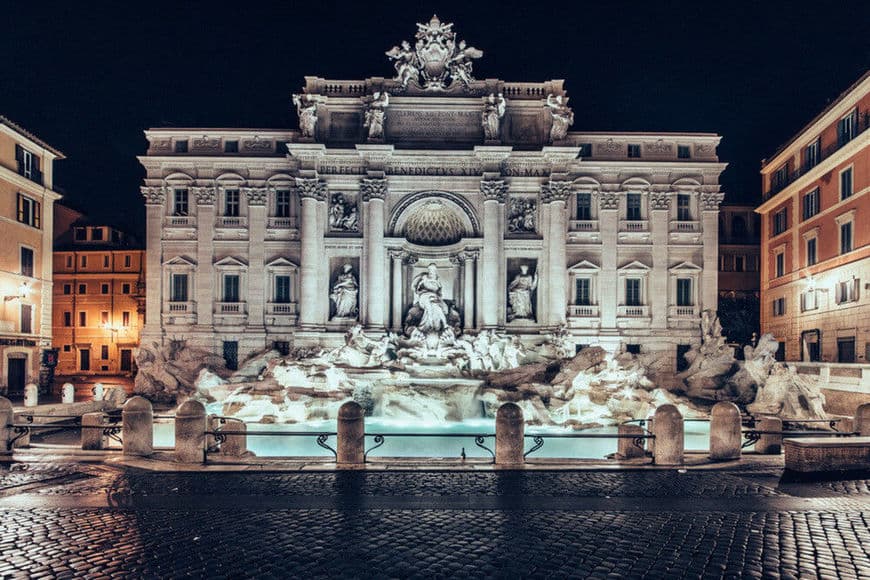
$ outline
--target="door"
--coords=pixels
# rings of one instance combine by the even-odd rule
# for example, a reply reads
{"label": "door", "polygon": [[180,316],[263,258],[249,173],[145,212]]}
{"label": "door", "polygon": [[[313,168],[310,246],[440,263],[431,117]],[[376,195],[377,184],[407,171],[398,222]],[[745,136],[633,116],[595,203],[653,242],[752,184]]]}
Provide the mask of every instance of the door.
{"label": "door", "polygon": [[129,349],[121,349],[120,358],[120,370],[123,372],[132,372],[132,351]]}
{"label": "door", "polygon": [[90,371],[90,349],[82,349],[78,352],[80,352],[80,370],[85,371]]}
{"label": "door", "polygon": [[855,337],[849,337],[847,338],[838,338],[837,342],[838,350],[838,362],[849,363],[855,363]]}
{"label": "door", "polygon": [[223,350],[225,365],[228,370],[238,370],[238,341],[223,341]]}
{"label": "door", "polygon": [[26,380],[26,358],[9,358],[7,361],[7,375],[8,395],[11,397],[22,397],[24,393],[24,389]]}

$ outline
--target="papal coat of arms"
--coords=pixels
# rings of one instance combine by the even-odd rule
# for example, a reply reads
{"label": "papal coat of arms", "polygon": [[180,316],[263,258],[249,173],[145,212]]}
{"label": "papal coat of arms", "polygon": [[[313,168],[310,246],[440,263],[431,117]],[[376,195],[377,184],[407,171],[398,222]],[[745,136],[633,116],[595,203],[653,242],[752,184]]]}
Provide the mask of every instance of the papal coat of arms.
{"label": "papal coat of arms", "polygon": [[385,54],[394,62],[397,74],[394,79],[407,88],[409,82],[413,81],[422,88],[429,90],[444,90],[457,81],[467,88],[474,79],[472,75],[472,60],[479,58],[483,55],[482,51],[467,45],[464,40],[456,44],[456,33],[452,31],[453,23],[442,23],[434,14],[428,24],[417,24],[416,42],[413,50],[407,41],[403,41],[400,46],[395,46]]}

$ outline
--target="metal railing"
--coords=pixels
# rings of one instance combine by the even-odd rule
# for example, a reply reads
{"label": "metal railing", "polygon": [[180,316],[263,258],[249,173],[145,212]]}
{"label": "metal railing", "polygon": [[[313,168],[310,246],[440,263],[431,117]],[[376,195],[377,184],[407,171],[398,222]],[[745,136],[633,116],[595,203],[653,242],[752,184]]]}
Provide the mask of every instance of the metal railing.
{"label": "metal railing", "polygon": [[558,439],[631,439],[634,446],[645,451],[645,440],[650,439],[655,439],[655,435],[651,433],[642,427],[645,433],[641,434],[598,433],[595,434],[585,433],[534,434],[525,434],[524,438],[530,438],[534,441],[531,448],[524,452],[523,457],[526,457],[542,448],[547,438]]}
{"label": "metal railing", "polygon": [[[219,429],[205,430],[204,434],[213,438],[213,443],[204,447],[203,452],[203,463],[207,462],[209,453],[216,453],[220,451],[222,444],[226,442],[228,437],[234,435],[247,437],[252,436],[300,437],[315,437],[315,441],[318,446],[331,452],[333,457],[337,459],[337,450],[326,442],[331,437],[337,436],[337,432],[281,431],[238,431]],[[238,419],[221,417],[214,417],[212,418],[220,420],[223,425],[228,418],[229,420],[240,421]]]}
{"label": "metal railing", "polygon": [[[398,437],[402,438],[413,437],[421,437],[419,438],[434,437],[463,438],[474,438],[475,445],[487,451],[491,455],[493,463],[495,460],[495,453],[488,447],[484,445],[486,438],[495,438],[495,433],[412,433],[392,433],[386,434],[392,437]],[[382,446],[385,442],[386,438],[385,434],[373,433],[366,433],[364,437],[372,437],[374,445],[364,451],[364,461],[367,460],[369,453]],[[464,458],[464,448],[461,456]]]}
{"label": "metal railing", "polygon": [[781,437],[793,438],[810,437],[848,437],[860,435],[858,432],[825,431],[813,430],[788,430],[784,429],[779,431],[750,429],[741,431],[745,440],[742,445],[742,448],[746,448],[755,444],[765,435],[777,435]]}
{"label": "metal railing", "polygon": [[[14,423],[6,425],[6,428],[11,429],[14,435],[6,442],[7,451],[11,451],[15,443],[26,436],[30,436],[36,431],[64,431],[88,429],[102,429],[105,436],[121,443],[120,435],[122,431],[120,414],[113,414],[105,413],[103,425],[81,425],[81,415],[20,414],[19,418],[24,420],[24,423]],[[35,418],[51,418],[62,419],[67,422],[34,423]]]}

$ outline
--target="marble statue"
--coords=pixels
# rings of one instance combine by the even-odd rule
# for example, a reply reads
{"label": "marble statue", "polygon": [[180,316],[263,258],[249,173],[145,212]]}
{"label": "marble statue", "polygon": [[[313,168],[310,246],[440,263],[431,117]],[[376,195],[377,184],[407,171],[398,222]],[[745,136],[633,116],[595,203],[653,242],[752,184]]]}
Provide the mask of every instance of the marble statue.
{"label": "marble statue", "polygon": [[532,294],[537,287],[538,281],[537,272],[533,275],[529,273],[529,266],[525,264],[520,266],[520,273],[516,275],[512,282],[508,285],[508,294],[510,306],[508,317],[508,321],[519,319],[534,319]]}
{"label": "marble statue", "polygon": [[314,138],[317,119],[317,103],[316,99],[313,95],[303,94],[298,95],[293,95],[293,102],[296,106],[299,120],[299,127],[303,137],[308,138]]}
{"label": "marble statue", "polygon": [[397,74],[394,80],[400,82],[403,88],[407,88],[408,84],[411,80],[418,81],[420,73],[416,63],[417,58],[410,45],[407,41],[402,41],[401,46],[395,46],[389,51],[385,53],[391,60],[395,61],[394,66]]}
{"label": "marble statue", "polygon": [[511,198],[510,209],[508,220],[508,231],[511,233],[534,233],[536,229],[536,204],[534,199]]}
{"label": "marble statue", "polygon": [[414,304],[422,310],[422,316],[416,328],[425,333],[432,332],[440,332],[448,327],[447,316],[449,310],[442,297],[442,283],[439,278],[436,264],[429,264],[426,271],[416,276],[413,282],[414,297]]}
{"label": "marble statue", "polygon": [[491,94],[484,99],[484,109],[482,115],[482,124],[486,140],[491,141],[498,140],[500,135],[500,124],[506,110],[506,101],[500,92],[499,95]]}
{"label": "marble statue", "polygon": [[342,267],[342,273],[338,276],[336,281],[329,296],[335,306],[335,313],[333,318],[356,318],[358,313],[357,300],[359,288],[358,282],[352,271],[354,267],[349,263],[345,263]]}
{"label": "marble statue", "polygon": [[[483,52],[475,47],[467,47],[466,42],[463,40],[460,42],[455,55],[450,60],[447,65],[449,71],[452,77],[460,82],[467,88],[474,79],[472,75],[472,59],[476,59],[483,56]],[[499,95],[502,103],[505,100]]]}
{"label": "marble statue", "polygon": [[364,127],[368,129],[368,140],[380,140],[384,138],[384,125],[386,110],[389,104],[389,94],[385,91],[376,91],[368,101],[365,113]]}
{"label": "marble statue", "polygon": [[569,128],[573,124],[574,118],[573,112],[567,105],[568,98],[561,95],[555,96],[551,94],[547,96],[546,106],[549,107],[552,119],[552,125],[550,133],[550,140],[553,142],[565,139]]}
{"label": "marble statue", "polygon": [[356,204],[348,200],[340,193],[332,195],[329,218],[329,223],[331,231],[340,231],[355,232],[359,231],[358,209]]}

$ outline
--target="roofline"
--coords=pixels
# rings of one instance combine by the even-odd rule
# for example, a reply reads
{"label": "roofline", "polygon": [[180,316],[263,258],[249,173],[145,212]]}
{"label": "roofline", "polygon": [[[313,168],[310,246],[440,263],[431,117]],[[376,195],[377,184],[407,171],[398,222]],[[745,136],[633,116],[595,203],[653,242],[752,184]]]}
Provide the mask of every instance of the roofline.
{"label": "roofline", "polygon": [[53,153],[57,160],[66,159],[66,156],[59,150],[55,148],[3,115],[0,115],[0,125],[4,125],[41,147]]}
{"label": "roofline", "polygon": [[289,133],[294,134],[299,132],[295,129],[267,128],[250,128],[210,127],[153,127],[144,129],[144,134],[157,133],[194,132],[234,132],[257,133]]}

